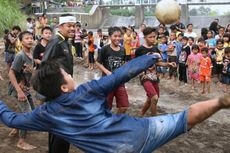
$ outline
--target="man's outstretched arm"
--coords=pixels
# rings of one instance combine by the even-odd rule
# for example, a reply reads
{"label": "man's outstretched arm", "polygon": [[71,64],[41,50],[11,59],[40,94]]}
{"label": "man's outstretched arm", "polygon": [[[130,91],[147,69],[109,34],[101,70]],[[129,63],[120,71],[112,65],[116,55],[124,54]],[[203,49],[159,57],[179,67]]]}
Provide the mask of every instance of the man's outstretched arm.
{"label": "man's outstretched arm", "polygon": [[0,124],[1,122],[3,123],[7,126],[13,128],[21,129],[26,130],[46,131],[47,131],[46,127],[47,127],[44,123],[42,118],[38,115],[39,110],[37,109],[34,110],[34,111],[26,113],[18,113],[12,112],[1,100],[0,103]]}
{"label": "man's outstretched arm", "polygon": [[111,75],[108,75],[99,79],[100,80],[94,80],[90,82],[89,83],[90,86],[96,91],[100,94],[105,95],[115,89],[120,85],[128,81],[143,71],[147,69],[153,65],[157,63],[157,62],[160,57],[157,55],[152,54],[150,55],[144,55],[140,57],[134,59],[130,61],[114,71]]}

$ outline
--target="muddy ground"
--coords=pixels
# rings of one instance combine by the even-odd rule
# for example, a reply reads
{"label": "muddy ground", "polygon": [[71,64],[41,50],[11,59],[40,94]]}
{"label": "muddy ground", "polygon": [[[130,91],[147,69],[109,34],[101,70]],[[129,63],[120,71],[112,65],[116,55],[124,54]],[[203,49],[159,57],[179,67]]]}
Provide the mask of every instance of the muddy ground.
{"label": "muddy ground", "polygon": [[[180,136],[174,140],[154,152],[157,153],[230,153],[230,110],[222,110],[204,122],[194,128],[188,133]],[[171,113],[180,111],[186,108],[190,105],[199,101],[211,98],[223,94],[222,90],[217,88],[215,83],[212,84],[212,94],[203,95],[199,94],[199,90],[191,91],[191,86],[178,86],[178,82],[175,82],[171,80],[162,79],[160,84],[161,94],[159,105],[159,114]],[[136,117],[140,109],[145,99],[145,94],[137,79],[133,79],[126,85],[129,96],[130,104],[131,104],[129,109],[128,114]],[[17,148],[16,145],[18,137],[11,138],[8,135],[11,129],[4,126],[0,124],[0,153],[26,153],[30,151],[24,151]],[[8,81],[6,72],[6,68],[4,62],[4,56],[2,48],[0,51],[0,70],[5,80],[0,82],[0,100],[4,101],[9,107],[16,111],[17,111],[17,107],[15,104],[15,99],[7,95],[7,85]],[[29,132],[28,136],[27,141],[38,147],[30,152],[31,153],[47,153],[47,133],[43,132]],[[86,81],[92,79],[97,78],[101,75],[97,70],[89,71],[78,63],[75,67],[75,73],[74,77],[79,84]],[[72,145],[70,153],[83,153],[75,148]]]}

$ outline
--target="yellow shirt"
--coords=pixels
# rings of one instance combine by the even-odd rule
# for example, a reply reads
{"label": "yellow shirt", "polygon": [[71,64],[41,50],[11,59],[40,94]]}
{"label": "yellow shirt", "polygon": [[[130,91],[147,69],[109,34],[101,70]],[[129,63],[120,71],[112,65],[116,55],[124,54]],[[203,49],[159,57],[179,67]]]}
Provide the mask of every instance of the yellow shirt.
{"label": "yellow shirt", "polygon": [[224,48],[222,49],[216,49],[216,60],[217,64],[222,64],[223,62],[224,52]]}
{"label": "yellow shirt", "polygon": [[132,39],[131,35],[129,36],[128,37],[125,33],[124,38],[124,46],[126,53],[126,55],[131,55],[131,43]]}
{"label": "yellow shirt", "polygon": [[230,43],[225,42],[224,44],[224,48],[229,47],[230,47]]}

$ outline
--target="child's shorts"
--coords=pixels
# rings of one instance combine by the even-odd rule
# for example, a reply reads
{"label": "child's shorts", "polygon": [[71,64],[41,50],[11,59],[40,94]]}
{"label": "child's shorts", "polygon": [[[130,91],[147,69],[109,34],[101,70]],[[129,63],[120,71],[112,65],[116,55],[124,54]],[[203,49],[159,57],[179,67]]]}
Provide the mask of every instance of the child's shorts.
{"label": "child's shorts", "polygon": [[109,109],[112,109],[112,106],[113,98],[116,97],[116,100],[117,108],[124,107],[129,107],[128,95],[124,84],[122,85],[119,86],[119,87],[108,94],[107,99],[108,102],[107,102]]}
{"label": "child's shorts", "polygon": [[199,74],[200,80],[200,81],[205,82],[203,81],[210,82],[211,81],[211,77],[210,76],[200,75]]}
{"label": "child's shorts", "polygon": [[216,74],[221,74],[223,69],[223,64],[216,64]]}
{"label": "child's shorts", "polygon": [[163,115],[162,116],[150,117],[148,118],[149,122],[149,132],[148,137],[141,151],[141,153],[150,153],[164,144],[175,138],[180,135],[187,132],[188,131],[187,126],[187,120],[188,110],[186,110],[180,113]]}
{"label": "child's shorts", "polygon": [[154,83],[149,80],[147,82],[146,80],[143,84],[143,86],[146,92],[147,97],[151,99],[153,96],[157,95],[159,98],[160,95],[159,86],[157,82],[155,83]]}
{"label": "child's shorts", "polygon": [[221,83],[225,84],[230,85],[230,77],[223,75],[222,75],[221,79]]}

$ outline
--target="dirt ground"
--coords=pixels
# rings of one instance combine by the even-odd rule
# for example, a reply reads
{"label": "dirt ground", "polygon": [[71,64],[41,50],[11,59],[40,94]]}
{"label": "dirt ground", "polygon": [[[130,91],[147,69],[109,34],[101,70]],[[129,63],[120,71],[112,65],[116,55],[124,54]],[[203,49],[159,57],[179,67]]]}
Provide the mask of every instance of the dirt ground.
{"label": "dirt ground", "polygon": [[[230,124],[229,120],[230,116],[230,110],[222,110],[204,122],[194,128],[186,134],[180,136],[169,143],[156,150],[155,153],[230,153]],[[158,104],[159,106],[159,114],[171,113],[180,111],[187,108],[190,105],[196,102],[207,99],[215,97],[223,94],[222,90],[218,89],[214,83],[212,85],[212,93],[205,95],[200,95],[199,90],[191,91],[191,86],[178,86],[178,82],[170,80],[162,79],[160,84],[161,94],[160,100]],[[128,83],[126,85],[129,96],[130,106],[128,114],[132,116],[137,116],[138,112],[140,109],[145,99],[145,94],[137,79],[133,79]],[[9,137],[8,135],[11,129],[4,126],[5,125],[0,124],[0,153],[27,153],[27,151],[24,151],[17,148],[16,145],[18,137]],[[6,67],[4,63],[4,53],[2,48],[0,51],[0,71],[3,76],[5,80],[0,82],[0,100],[4,101],[9,107],[16,111],[17,111],[17,107],[15,103],[15,99],[7,95],[7,85],[8,81],[6,71]],[[43,132],[29,132],[27,139],[27,141],[33,145],[37,146],[37,148],[29,152],[32,153],[47,153],[47,133]],[[81,65],[79,64],[75,66],[75,73],[74,77],[79,84],[88,80],[93,79],[100,77],[100,73],[96,70],[90,72]],[[70,153],[83,153],[75,148],[72,145]]]}

